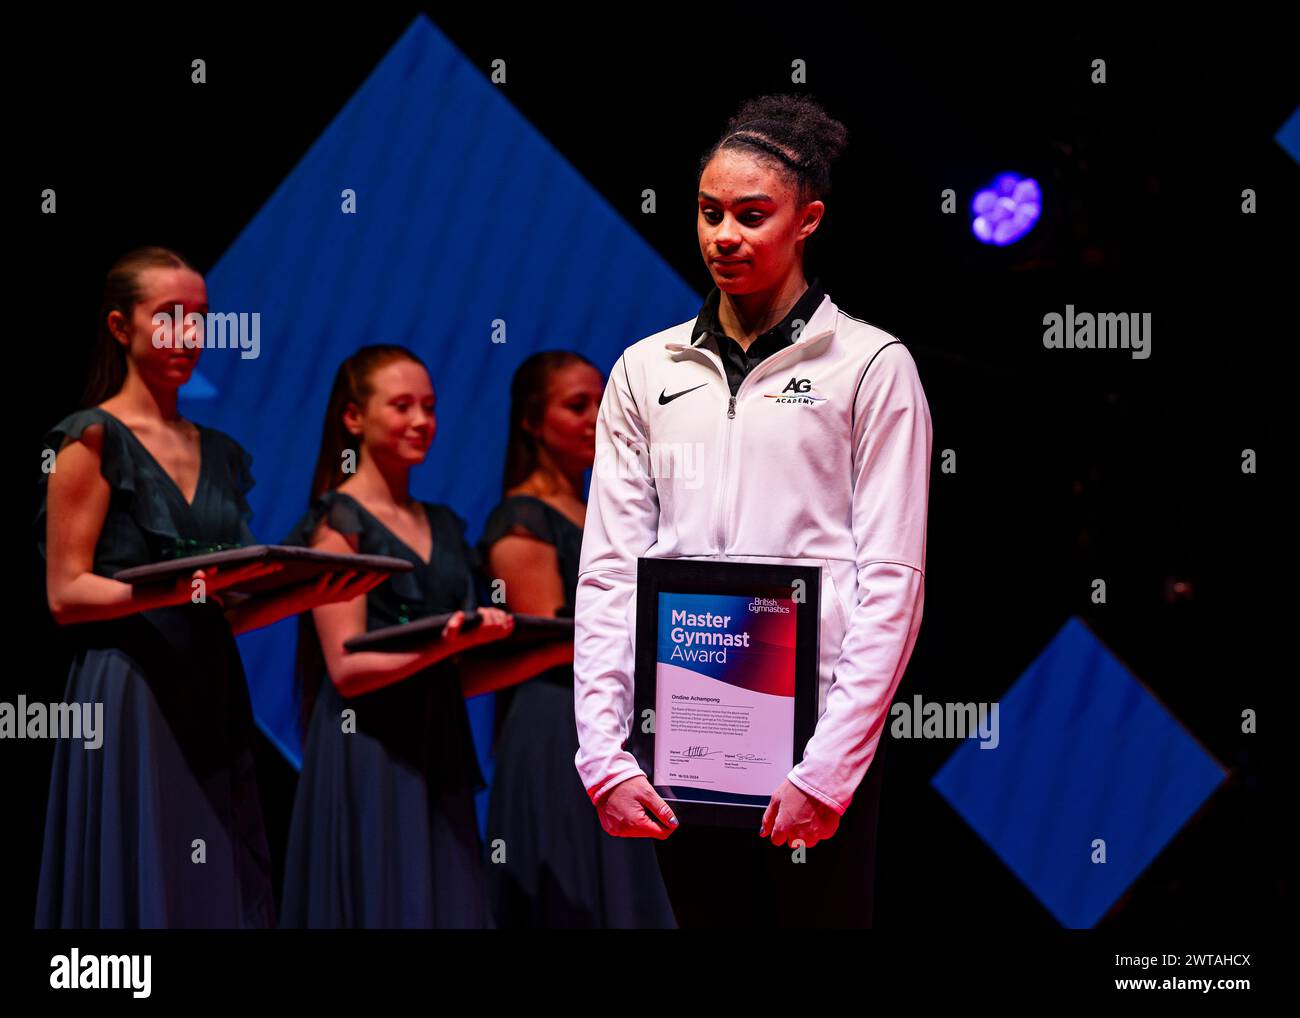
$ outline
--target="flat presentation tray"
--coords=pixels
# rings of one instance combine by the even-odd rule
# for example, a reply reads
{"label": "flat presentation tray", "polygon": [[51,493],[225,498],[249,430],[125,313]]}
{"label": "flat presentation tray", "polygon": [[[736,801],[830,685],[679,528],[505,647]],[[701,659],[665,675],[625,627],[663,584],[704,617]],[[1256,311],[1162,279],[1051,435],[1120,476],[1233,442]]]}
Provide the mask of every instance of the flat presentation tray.
{"label": "flat presentation tray", "polygon": [[[406,650],[416,646],[426,645],[438,637],[443,627],[454,613],[441,613],[409,623],[371,631],[351,638],[343,643],[347,651],[369,650],[390,652]],[[487,650],[504,645],[517,647],[552,639],[573,638],[574,622],[573,618],[515,614],[513,632],[503,640],[480,646],[474,650]],[[466,612],[461,632],[468,632],[479,624],[482,617],[474,609]]]}
{"label": "flat presentation tray", "polygon": [[232,568],[260,562],[283,563],[283,569],[236,586],[236,592],[248,594],[292,586],[330,572],[342,571],[396,573],[414,570],[413,563],[397,557],[331,553],[298,546],[252,545],[128,568],[114,574],[115,579],[137,586],[171,582],[198,569],[212,567]]}

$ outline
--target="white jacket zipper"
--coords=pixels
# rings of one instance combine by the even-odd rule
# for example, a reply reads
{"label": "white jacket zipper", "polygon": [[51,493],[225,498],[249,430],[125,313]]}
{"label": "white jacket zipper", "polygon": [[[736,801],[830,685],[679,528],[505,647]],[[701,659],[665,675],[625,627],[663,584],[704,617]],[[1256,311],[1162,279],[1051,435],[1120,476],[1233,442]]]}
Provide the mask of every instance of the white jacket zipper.
{"label": "white jacket zipper", "polygon": [[732,436],[730,421],[735,419],[736,395],[730,395],[727,414],[728,422],[723,428],[722,453],[715,503],[715,529],[717,555],[725,554],[725,544],[723,522],[723,501],[725,494],[726,471],[729,464],[729,454]]}
{"label": "white jacket zipper", "polygon": [[[724,427],[723,447],[717,498],[715,505],[715,530],[718,555],[726,555],[724,523],[726,514],[727,480],[731,446],[735,438],[735,429],[730,424],[736,417],[736,404],[741,395],[754,377],[764,372],[783,357],[792,354],[801,344],[792,342],[789,346],[773,354],[761,362],[742,380],[735,395],[730,395],[727,413],[727,423]],[[729,384],[724,367],[722,372],[725,385]]]}

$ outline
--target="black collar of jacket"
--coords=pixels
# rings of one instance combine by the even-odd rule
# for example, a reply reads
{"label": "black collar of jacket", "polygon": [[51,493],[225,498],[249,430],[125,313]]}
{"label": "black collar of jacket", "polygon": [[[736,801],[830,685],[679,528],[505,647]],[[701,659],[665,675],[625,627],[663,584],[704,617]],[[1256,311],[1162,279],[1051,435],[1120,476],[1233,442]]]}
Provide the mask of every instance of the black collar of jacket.
{"label": "black collar of jacket", "polygon": [[[781,322],[754,339],[754,343],[768,336],[772,336],[779,341],[780,347],[794,343],[793,323],[800,320],[805,327],[822,302],[825,295],[818,276],[812,280],[804,293]],[[691,347],[698,347],[706,336],[727,337],[718,320],[721,291],[715,286],[708,295],[693,327]]]}

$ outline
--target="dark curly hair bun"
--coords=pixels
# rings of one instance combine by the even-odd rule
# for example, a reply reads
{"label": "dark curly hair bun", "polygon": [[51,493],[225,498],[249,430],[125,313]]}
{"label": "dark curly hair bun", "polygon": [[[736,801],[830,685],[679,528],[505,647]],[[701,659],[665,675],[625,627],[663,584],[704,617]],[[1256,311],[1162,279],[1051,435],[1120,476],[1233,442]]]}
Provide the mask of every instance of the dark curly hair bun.
{"label": "dark curly hair bun", "polygon": [[797,191],[799,205],[822,199],[830,193],[831,166],[847,146],[847,130],[843,123],[830,116],[822,106],[809,96],[767,95],[746,100],[728,122],[720,138],[701,158],[697,174],[697,181],[712,158],[722,149],[745,150],[766,158],[780,167],[786,179]]}

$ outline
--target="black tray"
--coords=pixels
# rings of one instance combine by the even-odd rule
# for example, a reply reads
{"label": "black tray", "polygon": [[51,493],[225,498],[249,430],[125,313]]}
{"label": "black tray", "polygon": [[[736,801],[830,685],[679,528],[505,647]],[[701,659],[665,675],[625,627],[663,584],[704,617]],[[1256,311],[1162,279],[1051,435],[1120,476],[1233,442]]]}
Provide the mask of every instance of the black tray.
{"label": "black tray", "polygon": [[317,550],[300,546],[252,545],[127,568],[116,573],[113,578],[138,586],[174,582],[198,569],[216,566],[228,569],[258,562],[284,563],[281,570],[222,591],[248,594],[287,587],[309,580],[328,572],[342,571],[396,573],[414,570],[414,564],[404,559],[386,556],[342,554]]}
{"label": "black tray", "polygon": [[[438,637],[446,623],[455,613],[449,612],[426,617],[409,623],[384,628],[360,634],[345,641],[344,648],[349,651],[372,650],[390,652],[400,651],[427,645]],[[482,645],[474,650],[484,650],[504,646],[516,647],[556,639],[573,639],[574,623],[573,618],[514,614],[514,628],[510,636],[502,640]],[[477,627],[483,618],[476,610],[467,610],[460,632],[467,632]]]}

